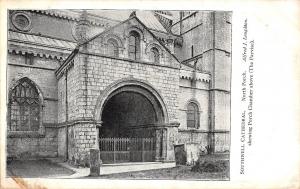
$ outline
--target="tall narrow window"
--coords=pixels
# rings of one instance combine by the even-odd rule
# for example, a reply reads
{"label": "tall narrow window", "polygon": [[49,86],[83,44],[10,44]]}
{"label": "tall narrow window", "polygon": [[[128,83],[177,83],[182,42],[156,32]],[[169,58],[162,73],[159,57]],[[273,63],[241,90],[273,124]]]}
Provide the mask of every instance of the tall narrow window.
{"label": "tall narrow window", "polygon": [[25,53],[25,64],[29,65],[33,65],[33,62],[34,58],[33,54],[29,53]]}
{"label": "tall narrow window", "polygon": [[150,54],[150,61],[158,64],[160,60],[159,53],[158,49],[154,47],[152,49],[151,47]]}
{"label": "tall narrow window", "polygon": [[40,103],[38,91],[31,81],[27,78],[24,78],[19,81],[18,85],[14,87],[10,94],[9,103],[9,110],[10,120],[9,131],[38,131],[40,124]]}
{"label": "tall narrow window", "polygon": [[198,127],[199,119],[198,121],[199,117],[198,114],[199,110],[198,112],[198,106],[194,103],[192,102],[188,104],[187,109],[187,127],[190,128],[196,128]]}
{"label": "tall narrow window", "polygon": [[140,58],[140,36],[137,32],[133,31],[131,31],[129,37],[129,57],[130,59],[139,60]]}
{"label": "tall narrow window", "polygon": [[108,47],[107,46],[108,51],[108,55],[118,57],[119,53],[118,49],[118,45],[117,41],[113,39],[110,39],[107,41]]}

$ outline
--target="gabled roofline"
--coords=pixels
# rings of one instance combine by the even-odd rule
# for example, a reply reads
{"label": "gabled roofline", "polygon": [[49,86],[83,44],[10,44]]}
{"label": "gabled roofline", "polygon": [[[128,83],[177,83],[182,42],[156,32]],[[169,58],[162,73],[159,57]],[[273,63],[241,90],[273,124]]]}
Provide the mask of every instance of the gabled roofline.
{"label": "gabled roofline", "polygon": [[73,51],[71,53],[61,65],[59,66],[55,72],[56,77],[57,76],[60,75],[61,72],[65,70],[65,68],[68,64],[76,55],[79,51],[79,46],[77,45]]}
{"label": "gabled roofline", "polygon": [[83,45],[88,43],[89,42],[102,35],[119,26],[128,21],[132,19],[134,17],[131,17],[127,19],[107,29],[98,34],[97,34],[94,36],[79,44],[79,47]]}
{"label": "gabled roofline", "polygon": [[[85,44],[104,34],[121,25],[129,21],[130,20],[135,18],[152,36],[167,52],[171,54],[174,59],[180,64],[181,64],[181,63],[177,57],[173,54],[171,52],[156,36],[152,33],[151,29],[148,28],[143,22],[139,20],[137,16],[133,16],[123,21],[118,24],[115,25],[92,37],[84,42],[80,44],[79,43],[79,47]],[[172,35],[171,33],[170,35]]]}
{"label": "gabled roofline", "polygon": [[145,28],[146,28],[147,31],[151,34],[153,38],[159,42],[159,44],[165,48],[167,52],[171,54],[176,61],[180,64],[181,64],[181,63],[177,57],[172,53],[171,52],[157,37],[153,34],[147,26],[145,26],[145,24],[139,20],[135,15],[133,18],[137,18],[135,19]]}
{"label": "gabled roofline", "polygon": [[180,64],[180,69],[181,67],[181,63],[177,57],[173,54],[171,52],[155,35],[151,32],[149,28],[142,23],[136,16],[133,16],[109,28],[98,34],[77,45],[75,48],[63,63],[55,72],[56,75],[58,75],[60,71],[61,72],[71,59],[73,59],[78,52],[80,47],[88,43],[98,37],[104,34],[121,25],[125,23],[134,18],[143,26],[162,47]]}
{"label": "gabled roofline", "polygon": [[60,72],[63,71],[66,66],[70,61],[71,60],[74,58],[79,51],[79,49],[82,45],[86,44],[99,36],[103,34],[108,32],[109,31],[114,28],[131,19],[133,18],[128,18],[128,19],[113,26],[94,36],[79,44],[78,44],[68,57],[66,59],[63,63],[55,72],[56,75],[59,75]]}

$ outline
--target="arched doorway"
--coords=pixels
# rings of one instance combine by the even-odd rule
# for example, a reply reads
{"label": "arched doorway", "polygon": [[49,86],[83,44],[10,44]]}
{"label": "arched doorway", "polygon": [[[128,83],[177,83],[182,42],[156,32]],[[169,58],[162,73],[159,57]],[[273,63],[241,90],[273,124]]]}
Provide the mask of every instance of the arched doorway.
{"label": "arched doorway", "polygon": [[163,155],[164,141],[163,136],[164,129],[161,128],[168,120],[166,109],[163,100],[157,91],[150,85],[144,82],[133,80],[119,81],[107,88],[97,102],[95,116],[101,119],[102,124],[99,130],[99,145],[102,162],[105,163],[135,161],[150,161],[161,160]]}
{"label": "arched doorway", "polygon": [[[136,92],[126,91],[115,95],[110,98],[105,105],[102,114],[102,126],[99,133],[100,137],[132,137],[133,133],[131,132],[135,127],[139,127],[144,126],[157,124],[159,122],[156,113],[160,114],[161,111],[156,112],[153,106],[149,100],[144,96]],[[138,137],[153,137],[146,132],[144,133],[139,133]]]}

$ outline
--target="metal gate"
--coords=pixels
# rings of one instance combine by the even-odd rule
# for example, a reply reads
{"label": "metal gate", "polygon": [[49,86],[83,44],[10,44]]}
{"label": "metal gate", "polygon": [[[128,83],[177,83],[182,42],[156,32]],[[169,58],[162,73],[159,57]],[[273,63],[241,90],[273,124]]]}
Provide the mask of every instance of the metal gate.
{"label": "metal gate", "polygon": [[154,161],[155,157],[155,148],[154,139],[152,138],[99,138],[100,157],[103,163],[110,163],[131,162],[147,162]]}

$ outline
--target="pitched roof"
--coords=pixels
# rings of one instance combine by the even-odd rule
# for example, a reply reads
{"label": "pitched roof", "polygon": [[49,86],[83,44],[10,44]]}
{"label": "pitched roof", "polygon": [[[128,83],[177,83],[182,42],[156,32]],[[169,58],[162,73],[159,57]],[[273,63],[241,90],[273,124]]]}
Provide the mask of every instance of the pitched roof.
{"label": "pitched roof", "polygon": [[[149,29],[152,29],[164,32],[168,32],[166,30],[156,17],[154,11],[144,10],[137,10],[136,13],[137,18],[141,20]],[[133,10],[88,10],[88,12],[103,18],[108,18],[120,21],[120,22],[123,21],[128,18],[132,11]]]}
{"label": "pitched roof", "polygon": [[9,31],[8,34],[8,40],[10,41],[27,43],[44,46],[52,48],[58,48],[60,49],[72,51],[76,46],[76,43],[68,41],[62,40],[44,36],[40,36],[32,34],[27,33],[23,33],[11,31]]}

